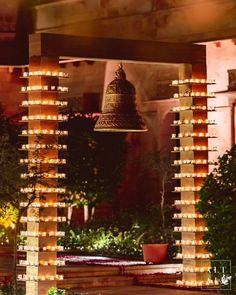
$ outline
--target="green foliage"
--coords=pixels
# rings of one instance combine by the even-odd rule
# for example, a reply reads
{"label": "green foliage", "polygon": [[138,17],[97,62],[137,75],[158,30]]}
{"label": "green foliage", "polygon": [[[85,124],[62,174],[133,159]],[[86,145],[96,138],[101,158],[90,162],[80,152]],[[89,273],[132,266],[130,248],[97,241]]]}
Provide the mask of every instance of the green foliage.
{"label": "green foliage", "polygon": [[20,153],[18,149],[20,144],[18,140],[18,134],[21,127],[16,125],[12,118],[7,118],[4,114],[0,104],[0,172],[0,202],[1,206],[0,211],[0,224],[6,228],[13,224],[17,222],[17,217],[21,214],[19,213],[20,207],[20,202],[28,201],[25,194],[20,193],[20,188],[26,185],[26,181],[20,178],[21,173],[24,172],[24,167],[19,164],[20,160]]}
{"label": "green foliage", "polygon": [[[236,144],[230,149],[232,150],[226,152],[222,157],[219,157],[214,170],[207,178],[200,192],[200,201],[197,207],[201,215],[202,213],[209,231],[204,234],[204,240],[209,242],[207,246],[208,251],[214,254],[214,259],[219,260],[230,260],[232,264],[232,291],[229,291],[229,294],[236,294],[236,237],[235,233],[236,227],[236,152]],[[220,272],[216,275],[220,278],[223,276]]]}
{"label": "green foliage", "polygon": [[161,217],[159,213],[159,206],[151,206],[147,209],[143,208],[142,212],[131,213],[131,212],[124,213],[118,217],[110,218],[106,220],[93,220],[88,223],[85,228],[79,229],[74,229],[67,225],[66,228],[62,228],[66,233],[65,237],[61,237],[59,240],[60,245],[62,245],[68,250],[76,250],[77,253],[85,255],[102,255],[116,258],[135,259],[142,259],[142,251],[141,247],[142,243],[160,243],[167,242],[170,246],[170,257],[172,257],[174,253],[174,247],[172,246],[174,241],[171,223],[163,233]]}
{"label": "green foliage", "polygon": [[77,295],[88,294],[86,293],[77,292],[75,291],[71,291],[70,289],[62,290],[58,289],[54,287],[53,287],[49,290],[48,295]]}
{"label": "green foliage", "polygon": [[7,246],[12,243],[13,237],[13,233],[12,229],[6,230],[5,228],[1,227],[0,228],[0,245],[3,246]]}
{"label": "green foliage", "polygon": [[18,207],[20,196],[20,188],[23,182],[20,178],[20,173],[23,172],[22,168],[19,164],[19,160],[20,158],[19,153],[16,146],[12,144],[7,136],[2,135],[0,138],[0,198],[2,203],[9,203],[15,207]]}
{"label": "green foliage", "polygon": [[11,203],[6,203],[1,206],[0,217],[0,225],[4,227],[5,229],[14,228],[15,224],[17,221],[18,216],[19,212],[20,211],[16,209],[18,208],[13,207]]}
{"label": "green foliage", "polygon": [[[13,246],[13,278],[15,289],[16,291],[17,280],[16,282],[17,275],[16,271],[17,255],[17,242],[19,241],[18,236],[20,229],[20,217],[25,214],[29,205],[33,202],[36,197],[35,191],[30,194],[25,194],[20,192],[21,187],[28,186],[34,188],[36,183],[40,183],[41,180],[37,177],[33,177],[25,180],[21,179],[21,174],[25,168],[20,163],[20,154],[18,149],[20,144],[18,140],[18,134],[21,126],[16,125],[12,119],[6,117],[0,104],[0,229],[2,233],[3,243],[4,244],[8,242]],[[37,173],[37,169],[36,165],[30,173]],[[23,208],[20,205],[21,202],[26,202],[27,205]],[[36,157],[39,152],[36,150],[35,153]],[[6,235],[8,239],[4,239]]]}
{"label": "green foliage", "polygon": [[7,283],[3,285],[0,288],[0,295],[21,295],[25,295],[25,291],[23,289],[19,288],[17,289],[16,294],[14,292],[14,287],[11,283]]}
{"label": "green foliage", "polygon": [[9,243],[13,244],[14,228],[18,218],[19,209],[19,205],[20,201],[23,201],[24,196],[20,192],[20,188],[23,182],[20,178],[20,173],[23,172],[22,168],[19,164],[19,160],[20,158],[18,150],[18,135],[19,127],[16,126],[11,118],[7,118],[4,113],[0,104],[0,241],[1,245],[8,245]]}
{"label": "green foliage", "polygon": [[54,287],[53,287],[49,290],[48,295],[64,295],[65,293],[65,291],[63,290],[58,289]]}
{"label": "green foliage", "polygon": [[137,258],[135,259],[141,258],[141,248],[137,233],[133,231],[129,231],[121,232],[116,228],[112,228],[108,229],[101,227],[97,229],[84,229],[70,230],[66,232],[66,236],[59,239],[59,244],[64,246],[67,250],[76,250],[77,253],[85,255],[100,255],[119,258]]}

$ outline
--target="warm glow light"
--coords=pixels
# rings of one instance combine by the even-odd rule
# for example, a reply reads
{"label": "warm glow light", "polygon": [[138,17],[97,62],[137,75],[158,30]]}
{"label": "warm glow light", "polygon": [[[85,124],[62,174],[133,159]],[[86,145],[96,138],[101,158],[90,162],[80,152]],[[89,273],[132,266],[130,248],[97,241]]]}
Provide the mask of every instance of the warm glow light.
{"label": "warm glow light", "polygon": [[[26,246],[19,246],[19,251],[46,252],[55,252],[52,254],[39,255],[40,260],[31,259],[31,254],[26,254],[27,260],[20,260],[18,265],[27,267],[27,270],[27,274],[19,274],[16,278],[20,281],[52,281],[63,280],[63,275],[55,275],[56,267],[64,265],[66,261],[56,260],[56,252],[65,250],[62,246],[57,246],[57,237],[65,237],[65,232],[61,231],[57,231],[56,223],[68,221],[65,216],[57,216],[57,208],[65,208],[67,203],[61,202],[57,202],[57,194],[62,194],[66,193],[66,188],[58,187],[58,180],[66,177],[65,173],[59,173],[56,166],[40,166],[42,163],[48,165],[53,164],[57,165],[66,163],[66,159],[57,159],[59,151],[67,150],[67,145],[63,144],[58,144],[58,137],[68,135],[68,131],[58,130],[57,122],[66,121],[69,116],[58,114],[59,107],[68,105],[66,101],[61,101],[51,93],[45,94],[40,93],[46,91],[55,92],[57,97],[59,92],[68,92],[68,87],[57,86],[58,78],[65,78],[69,75],[59,71],[49,71],[43,70],[24,72],[22,78],[31,78],[30,82],[28,86],[21,87],[21,92],[37,92],[39,93],[30,95],[34,97],[22,102],[22,107],[29,107],[28,115],[22,116],[22,122],[28,122],[28,129],[22,131],[21,136],[39,136],[37,141],[32,137],[28,139],[28,143],[22,145],[21,150],[26,151],[33,150],[28,153],[28,159],[20,159],[20,164],[28,164],[28,172],[20,174],[21,178],[26,179],[35,177],[44,179],[45,183],[44,185],[38,182],[35,186],[28,186],[20,188],[20,192],[26,194],[35,194],[36,198],[32,203],[28,202],[21,202],[20,206],[27,209],[27,215],[20,218],[20,222],[27,224],[20,233],[22,237],[26,237]],[[54,85],[41,85],[47,80],[53,82]],[[34,150],[44,150],[33,158]],[[32,78],[30,77],[55,77],[51,79]],[[44,271],[39,271],[42,266],[49,267]],[[32,168],[37,168],[37,172],[34,174]],[[33,266],[33,272],[28,271]],[[45,137],[45,135],[54,137]],[[57,150],[54,152],[49,150]],[[40,208],[44,208],[43,212]],[[47,282],[47,286],[51,285]],[[45,159],[42,154],[45,154]],[[37,85],[30,85],[33,83]]]}
{"label": "warm glow light", "polygon": [[175,173],[174,176],[175,179],[184,178],[204,178],[208,176],[208,173]]}
{"label": "warm glow light", "polygon": [[195,186],[191,187],[187,186],[183,186],[181,187],[175,187],[174,190],[176,192],[193,192],[200,191],[201,187],[202,186]]}
{"label": "warm glow light", "polygon": [[189,218],[202,218],[204,217],[200,214],[196,213],[175,213],[173,217],[174,219]]}
{"label": "warm glow light", "polygon": [[214,163],[215,162],[207,159],[197,159],[195,160],[174,160],[174,165],[182,165],[191,164],[191,165],[195,164],[204,165],[208,164],[209,165],[213,165]]}
{"label": "warm glow light", "polygon": [[181,93],[174,93],[173,97],[176,98],[196,97],[199,98],[197,97],[204,98],[213,98],[215,97],[215,93],[211,92],[195,92],[187,91],[183,93],[179,92]]}
{"label": "warm glow light", "polygon": [[209,148],[208,146],[182,146],[180,147],[174,147],[174,152],[189,151],[217,151],[217,147],[213,147]]}
{"label": "warm glow light", "polygon": [[45,70],[47,71],[36,71],[24,72],[23,74],[23,78],[26,78],[36,76],[44,76],[55,77],[64,78],[68,78],[68,74],[63,72],[53,71],[49,71]]}
{"label": "warm glow light", "polygon": [[31,261],[21,260],[19,260],[19,265],[22,266],[63,266],[65,265],[65,261],[63,260],[52,260],[46,261],[48,260],[42,260],[38,262],[40,263],[36,263]]}
{"label": "warm glow light", "polygon": [[29,150],[33,149],[31,150],[38,149],[52,149],[61,150],[65,150],[67,149],[67,145],[55,144],[23,144],[21,149],[24,150]]}
{"label": "warm glow light", "polygon": [[67,101],[63,101],[53,100],[47,99],[49,100],[27,100],[23,101],[21,106],[27,107],[30,106],[42,106],[40,105],[45,106],[43,105],[50,106],[67,106],[68,104],[68,102]]}
{"label": "warm glow light", "polygon": [[26,188],[21,188],[20,191],[22,193],[32,193],[36,192],[41,193],[64,193],[67,191],[63,188],[47,187],[33,187],[35,188],[29,187],[24,187]]}
{"label": "warm glow light", "polygon": [[184,133],[179,133],[176,135],[177,134],[172,134],[171,138],[174,139],[178,139],[192,137],[211,138],[215,138],[216,136],[216,134],[214,133],[209,134],[211,133],[198,132],[200,133],[192,132],[186,132]]}
{"label": "warm glow light", "polygon": [[172,112],[190,111],[214,111],[216,110],[214,106],[208,106],[210,107],[204,106],[199,106],[195,105],[197,106],[188,106],[174,107],[172,110]]}
{"label": "warm glow light", "polygon": [[39,174],[31,173],[23,173],[20,175],[22,179],[30,178],[34,177],[38,177],[52,179],[62,179],[66,178],[66,174],[64,173],[43,173]]}
{"label": "warm glow light", "polygon": [[24,275],[20,274],[17,277],[18,280],[21,281],[48,281],[63,280],[63,275],[56,275],[54,276],[50,275],[44,275],[46,276],[42,275],[40,276],[34,275],[30,276],[23,274]]}
{"label": "warm glow light", "polygon": [[21,223],[32,222],[66,222],[66,217],[59,217],[61,216],[55,217],[50,216],[44,217],[38,217],[32,216],[26,217],[28,216],[25,216],[21,217],[20,221]]}
{"label": "warm glow light", "polygon": [[175,203],[174,203],[176,206],[181,205],[195,205],[200,201],[196,200],[175,200]]}
{"label": "warm glow light", "polygon": [[45,246],[41,247],[35,246],[19,246],[18,249],[20,251],[43,251],[48,252],[46,251],[52,252],[63,251],[64,249],[64,247],[62,246]]}
{"label": "warm glow light", "polygon": [[26,116],[22,116],[22,121],[25,122],[37,120],[41,120],[56,121],[65,121],[69,118],[68,117],[67,115],[43,115],[39,114],[41,115],[34,115]]}
{"label": "warm glow light", "polygon": [[201,240],[176,240],[175,243],[176,246],[183,246],[187,245],[188,247],[188,245],[193,246],[200,246],[208,244],[205,241]]}
{"label": "warm glow light", "polygon": [[30,208],[64,208],[66,207],[66,203],[62,202],[36,202],[29,204],[26,202],[21,202],[20,205],[22,207],[26,207],[28,206]]}
{"label": "warm glow light", "polygon": [[171,85],[174,86],[182,85],[183,84],[214,84],[216,83],[215,80],[211,79],[199,78],[192,78],[188,79],[178,80],[173,80]]}
{"label": "warm glow light", "polygon": [[[201,279],[196,273],[208,273],[210,263],[211,254],[207,253],[201,253],[205,248],[206,242],[199,240],[208,229],[202,220],[203,216],[197,212],[195,205],[200,202],[194,198],[199,198],[197,192],[201,191],[201,186],[197,183],[195,178],[205,178],[209,175],[207,167],[198,166],[194,168],[195,165],[209,165],[214,163],[208,159],[207,155],[209,151],[217,151],[217,146],[209,147],[207,138],[215,138],[217,134],[208,132],[207,126],[204,126],[203,130],[195,125],[216,125],[216,120],[207,118],[207,112],[217,110],[212,106],[207,106],[208,98],[216,97],[214,93],[208,92],[206,87],[202,88],[193,88],[192,85],[200,85],[215,84],[215,80],[211,80],[203,78],[188,78],[190,79],[176,80],[172,81],[172,86],[185,86],[179,89],[181,92],[173,94],[173,97],[180,99],[180,106],[173,107],[172,111],[180,113],[178,119],[173,121],[172,126],[180,127],[177,134],[173,133],[170,139],[179,140],[178,146],[173,147],[173,153],[180,153],[180,159],[174,161],[174,165],[193,165],[180,167],[180,172],[174,174],[174,179],[181,179],[180,186],[174,187],[174,192],[181,193],[181,200],[175,200],[175,206],[192,206],[190,207],[180,207],[182,213],[174,213],[173,219],[181,219],[181,226],[174,226],[174,232],[180,232],[183,239],[175,241],[175,246],[182,246],[182,253],[178,253],[175,258],[183,260],[183,267],[177,271],[183,272],[183,278],[191,278],[197,280],[189,281],[181,280],[177,281],[177,285],[196,286],[200,286],[213,284],[213,281],[200,281]],[[207,259],[209,263],[199,267],[196,261],[198,259]],[[192,273],[195,275],[191,277],[186,274]],[[204,112],[202,117],[197,112]],[[185,259],[192,259],[191,263]],[[192,152],[190,153],[183,153],[181,152]],[[194,157],[198,154],[198,158]],[[182,127],[181,125],[187,125]]]}
{"label": "warm glow light", "polygon": [[60,165],[62,164],[66,164],[66,159],[20,159],[20,164],[56,164]]}
{"label": "warm glow light", "polygon": [[216,121],[212,119],[187,119],[183,120],[174,120],[172,126],[175,126],[189,124],[198,124],[202,125],[200,124],[215,125],[216,123]]}
{"label": "warm glow light", "polygon": [[182,286],[190,286],[194,287],[205,286],[209,286],[218,285],[220,284],[216,281],[218,280],[199,281],[193,281],[181,280],[177,280],[177,285]]}
{"label": "warm glow light", "polygon": [[68,131],[57,130],[45,129],[31,129],[27,130],[23,130],[22,133],[23,136],[36,135],[53,135],[62,136],[66,136],[68,135]]}
{"label": "warm glow light", "polygon": [[180,268],[176,271],[183,272],[195,273],[198,272],[198,273],[201,272],[199,273],[207,272],[211,270],[211,267],[184,267]]}
{"label": "warm glow light", "polygon": [[177,253],[176,257],[174,258],[179,259],[208,259],[212,257],[212,254],[208,253],[204,254],[187,254]]}
{"label": "warm glow light", "polygon": [[65,236],[65,232],[61,231],[56,231],[58,232],[53,231],[47,232],[28,231],[21,231],[21,236],[26,237],[61,237]]}
{"label": "warm glow light", "polygon": [[174,227],[174,231],[177,232],[204,232],[208,231],[207,227],[200,226],[196,227],[190,226],[186,227],[188,226],[183,226],[177,227],[178,226]]}
{"label": "warm glow light", "polygon": [[40,85],[34,85],[30,86],[25,86],[21,87],[21,92],[25,92],[38,91],[51,91],[66,92],[68,91],[68,87],[56,86]]}

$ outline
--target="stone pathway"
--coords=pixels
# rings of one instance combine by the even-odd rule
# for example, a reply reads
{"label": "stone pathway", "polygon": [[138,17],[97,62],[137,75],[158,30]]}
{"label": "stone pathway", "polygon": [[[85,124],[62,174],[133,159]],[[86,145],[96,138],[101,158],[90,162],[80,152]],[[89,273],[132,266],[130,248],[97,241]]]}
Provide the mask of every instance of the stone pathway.
{"label": "stone pathway", "polygon": [[201,295],[214,295],[218,294],[215,292],[195,291],[179,290],[167,288],[148,287],[140,286],[129,286],[125,287],[120,287],[102,288],[90,289],[86,290],[86,289],[82,290],[78,295],[130,295]]}

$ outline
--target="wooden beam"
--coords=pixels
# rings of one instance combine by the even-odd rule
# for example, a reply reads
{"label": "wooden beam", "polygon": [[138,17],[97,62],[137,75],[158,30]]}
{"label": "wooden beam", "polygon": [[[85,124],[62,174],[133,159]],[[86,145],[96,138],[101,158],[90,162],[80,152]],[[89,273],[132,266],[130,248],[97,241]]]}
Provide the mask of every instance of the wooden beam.
{"label": "wooden beam", "polygon": [[63,34],[103,37],[114,38],[152,40],[168,42],[194,43],[234,38],[236,37],[236,0],[183,0],[179,1],[173,0],[147,0],[99,1],[86,0],[81,2],[69,0],[36,6],[35,11],[35,28],[36,32],[47,32]]}
{"label": "wooden beam", "polygon": [[122,60],[138,62],[151,63],[205,63],[206,55],[205,45],[160,42],[150,41],[131,40],[88,37],[73,36],[41,33],[42,34],[34,34],[30,35],[30,40],[29,47],[30,55],[55,56],[76,57],[80,58],[98,60]]}

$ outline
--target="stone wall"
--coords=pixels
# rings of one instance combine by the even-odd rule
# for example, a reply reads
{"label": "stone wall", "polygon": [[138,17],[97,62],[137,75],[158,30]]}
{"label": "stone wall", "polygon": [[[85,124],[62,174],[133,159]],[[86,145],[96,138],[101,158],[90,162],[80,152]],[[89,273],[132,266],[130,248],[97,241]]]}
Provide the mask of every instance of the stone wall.
{"label": "stone wall", "polygon": [[235,56],[236,52],[236,46],[233,40],[222,40],[215,42],[210,42],[206,43],[207,53],[207,67],[208,77],[211,78],[216,79],[216,85],[208,88],[216,93],[216,98],[208,100],[210,104],[216,107],[217,112],[208,113],[211,119],[215,119],[218,125],[209,127],[210,129],[217,134],[218,138],[216,139],[210,139],[210,144],[218,147],[218,153],[210,153],[211,159],[216,160],[219,155],[221,155],[235,143],[236,143],[235,129],[236,125],[235,116],[235,111],[236,91],[228,91],[229,80],[228,69],[236,69],[236,60]]}
{"label": "stone wall", "polygon": [[[90,94],[90,98],[92,94],[98,95],[101,106],[102,97],[104,84],[105,68],[106,62],[89,62],[83,61],[79,62],[64,64],[62,71],[69,73],[69,78],[63,80],[61,84],[64,86],[70,87],[68,93],[62,95],[62,97],[69,101],[69,105],[73,110],[77,110],[84,106],[85,102],[83,102],[83,98],[86,94]],[[99,111],[98,109],[95,111]]]}

